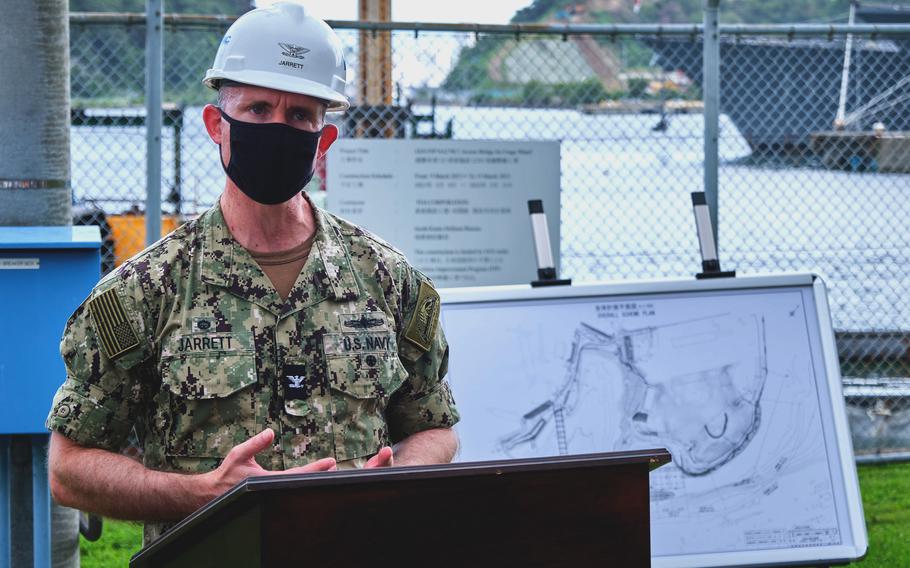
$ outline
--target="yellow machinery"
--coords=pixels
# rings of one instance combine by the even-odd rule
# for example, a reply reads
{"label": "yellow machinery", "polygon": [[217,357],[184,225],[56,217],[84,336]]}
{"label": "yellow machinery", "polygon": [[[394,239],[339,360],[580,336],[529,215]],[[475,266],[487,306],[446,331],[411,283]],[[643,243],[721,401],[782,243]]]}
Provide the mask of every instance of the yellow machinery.
{"label": "yellow machinery", "polygon": [[[123,262],[145,248],[146,244],[146,233],[145,216],[140,214],[107,215],[107,222],[110,228],[115,260],[115,266],[119,266]],[[162,217],[161,232],[163,236],[171,232],[183,223],[178,216],[166,215]]]}

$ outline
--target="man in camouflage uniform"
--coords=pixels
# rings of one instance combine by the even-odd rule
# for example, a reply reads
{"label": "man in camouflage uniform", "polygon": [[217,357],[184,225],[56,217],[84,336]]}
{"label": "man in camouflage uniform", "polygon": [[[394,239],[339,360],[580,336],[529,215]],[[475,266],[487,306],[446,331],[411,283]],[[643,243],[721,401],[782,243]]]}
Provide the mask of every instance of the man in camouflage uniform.
{"label": "man in camouflage uniform", "polygon": [[[323,156],[337,136],[337,129],[324,123],[324,110],[343,107],[341,101],[220,78],[219,107],[208,105],[202,113],[208,132],[218,145],[228,175],[219,204],[131,259],[102,280],[69,320],[61,345],[68,377],[57,393],[47,423],[52,433],[50,455],[51,488],[55,499],[62,504],[114,517],[146,521],[146,543],[153,540],[172,524],[248,476],[348,468],[450,462],[458,443],[451,427],[459,418],[445,377],[448,347],[439,325],[439,297],[426,277],[409,265],[401,253],[373,235],[312,205],[300,191],[300,174],[312,175],[313,162],[286,155],[311,141],[314,157]],[[273,8],[312,34],[329,28],[294,7]],[[269,259],[287,250],[303,252],[284,264],[295,270],[289,280],[269,267]],[[143,449],[142,464],[120,454],[134,430]],[[226,40],[244,34],[235,29],[245,16],[226,33]],[[258,194],[254,186],[263,178],[268,179]],[[285,167],[295,175],[272,175]],[[283,55],[298,53],[283,43]]]}

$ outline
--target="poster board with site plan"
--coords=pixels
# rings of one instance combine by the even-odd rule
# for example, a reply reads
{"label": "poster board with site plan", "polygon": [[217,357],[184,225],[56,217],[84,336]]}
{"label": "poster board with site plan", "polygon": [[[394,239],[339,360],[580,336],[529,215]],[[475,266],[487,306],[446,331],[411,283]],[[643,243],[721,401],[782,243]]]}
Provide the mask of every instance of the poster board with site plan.
{"label": "poster board with site plan", "polygon": [[867,539],[824,281],[811,274],[533,288],[526,286],[444,289],[442,323],[451,347],[449,377],[461,415],[459,462],[667,447],[674,462],[651,473],[651,541],[653,566],[658,568],[790,564],[808,562],[832,563],[858,558],[866,552]]}

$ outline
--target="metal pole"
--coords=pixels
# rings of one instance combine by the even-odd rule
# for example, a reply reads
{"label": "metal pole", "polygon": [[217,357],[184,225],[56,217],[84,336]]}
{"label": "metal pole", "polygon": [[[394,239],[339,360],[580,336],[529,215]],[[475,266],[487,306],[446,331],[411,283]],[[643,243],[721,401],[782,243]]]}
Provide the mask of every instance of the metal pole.
{"label": "metal pole", "polygon": [[719,0],[705,0],[703,29],[704,27],[703,68],[704,130],[704,190],[711,218],[715,242],[720,249],[718,235],[718,149],[720,81],[720,41],[718,25],[718,12]]}
{"label": "metal pole", "polygon": [[182,211],[182,203],[183,199],[182,192],[182,139],[183,117],[183,105],[173,114],[173,129],[174,141],[173,145],[174,157],[174,180],[173,195],[175,214],[179,216]]}
{"label": "metal pole", "polygon": [[[504,25],[425,22],[376,22],[353,20],[326,20],[327,24],[334,29],[369,30],[434,31],[514,35],[579,35],[612,36],[645,34],[672,37],[686,36],[690,37],[702,33],[702,24],[508,24]],[[850,33],[886,37],[907,35],[910,31],[910,24],[776,24],[722,24],[719,29],[723,35],[748,35],[819,36],[841,35]],[[73,23],[96,25],[114,24],[121,25],[132,25],[145,23],[145,13],[131,13],[72,12],[69,20]],[[165,24],[176,26],[194,26],[222,30],[234,22],[235,16],[169,13],[164,16]]]}
{"label": "metal pole", "polygon": [[[834,123],[835,129],[841,129],[844,127],[846,100],[848,87],[853,35],[847,34],[845,44],[845,52],[842,73],[838,107]],[[851,0],[848,22],[850,25],[854,24],[855,16],[856,0]]]}
{"label": "metal pole", "polygon": [[147,140],[147,187],[146,210],[146,245],[151,244],[161,237],[161,171],[162,91],[163,47],[163,0],[147,0],[146,5],[146,118]]}
{"label": "metal pole", "polygon": [[35,568],[51,568],[51,522],[50,499],[47,463],[48,435],[32,435],[32,466],[33,536],[33,564]]}
{"label": "metal pole", "polygon": [[10,472],[11,468],[10,447],[10,436],[0,434],[0,566],[11,566],[11,530],[10,499],[11,495]]}
{"label": "metal pole", "polygon": [[894,453],[859,455],[855,456],[855,460],[858,465],[867,464],[910,462],[910,452],[894,452]]}

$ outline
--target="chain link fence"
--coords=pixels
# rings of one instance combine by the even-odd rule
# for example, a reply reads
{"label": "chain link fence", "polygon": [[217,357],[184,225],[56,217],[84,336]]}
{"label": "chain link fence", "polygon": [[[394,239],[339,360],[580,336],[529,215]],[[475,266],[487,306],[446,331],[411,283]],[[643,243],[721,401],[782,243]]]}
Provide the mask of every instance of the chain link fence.
{"label": "chain link fence", "polygon": [[[578,281],[689,276],[700,266],[689,195],[703,185],[702,35],[698,32],[667,34],[657,26],[598,33],[535,33],[510,27],[479,32],[468,26],[434,26],[434,32],[411,29],[355,29],[356,23],[334,23],[346,50],[352,110],[337,119],[343,136],[561,141],[561,273]],[[721,37],[719,241],[725,268],[742,272],[813,271],[823,275],[828,285],[856,454],[876,457],[910,452],[910,152],[910,34],[871,35],[743,33]],[[144,25],[140,17],[97,21],[74,14],[71,22],[72,100],[72,185],[80,222],[100,223],[110,236],[106,270],[141,248],[144,242],[145,160],[144,99]],[[223,173],[216,149],[201,124],[201,107],[215,98],[200,82],[230,21],[222,18],[168,19],[165,41],[162,189],[165,231],[212,205],[223,187]],[[391,92],[381,92],[382,105],[359,101],[362,46],[379,40],[391,42]]]}

